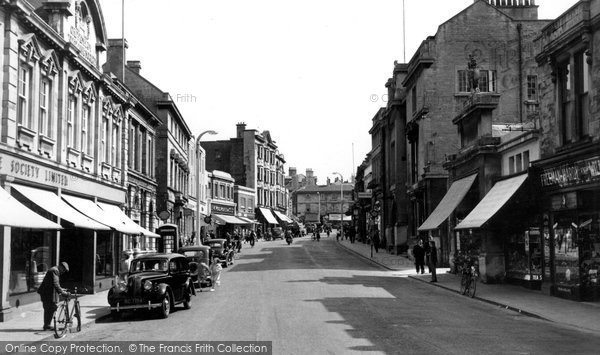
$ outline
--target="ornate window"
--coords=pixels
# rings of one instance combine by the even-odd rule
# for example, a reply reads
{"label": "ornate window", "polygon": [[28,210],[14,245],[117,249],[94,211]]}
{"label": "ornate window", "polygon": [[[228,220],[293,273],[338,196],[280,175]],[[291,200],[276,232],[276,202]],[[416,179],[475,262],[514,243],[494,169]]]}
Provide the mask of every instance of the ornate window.
{"label": "ornate window", "polygon": [[18,123],[30,129],[32,125],[31,119],[31,115],[29,113],[31,89],[31,77],[32,69],[27,64],[23,64],[19,71],[18,101]]}

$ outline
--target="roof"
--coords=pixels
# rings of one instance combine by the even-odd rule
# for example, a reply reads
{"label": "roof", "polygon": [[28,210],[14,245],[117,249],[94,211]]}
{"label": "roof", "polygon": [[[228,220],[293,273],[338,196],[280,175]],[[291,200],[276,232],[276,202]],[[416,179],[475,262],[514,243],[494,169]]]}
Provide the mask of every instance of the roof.
{"label": "roof", "polygon": [[147,254],[141,255],[135,258],[136,260],[139,259],[153,259],[157,258],[164,259],[170,259],[176,257],[186,257],[182,255],[177,253],[149,253],[151,254]]}
{"label": "roof", "polygon": [[[328,184],[330,185],[325,185],[307,186],[300,189],[295,192],[299,193],[304,193],[327,192],[339,192],[340,190],[340,184]],[[352,191],[354,189],[354,185],[349,183],[345,183],[344,182],[343,191],[349,192],[347,191]]]}

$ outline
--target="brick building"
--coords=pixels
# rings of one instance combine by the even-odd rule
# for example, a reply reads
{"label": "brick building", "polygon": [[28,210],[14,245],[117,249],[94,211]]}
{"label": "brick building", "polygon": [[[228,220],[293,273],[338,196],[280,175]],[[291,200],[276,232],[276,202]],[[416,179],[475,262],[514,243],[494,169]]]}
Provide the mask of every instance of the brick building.
{"label": "brick building", "polygon": [[258,209],[256,214],[257,218],[263,225],[263,231],[278,224],[272,212],[277,211],[286,215],[288,210],[289,192],[285,186],[284,173],[285,158],[278,150],[279,149],[268,130],[260,133],[253,129],[246,129],[246,123],[239,123],[236,127],[236,137],[219,141],[204,141],[200,143],[206,152],[206,169],[228,172],[234,179],[237,185],[244,186],[255,190],[256,195],[254,200]]}

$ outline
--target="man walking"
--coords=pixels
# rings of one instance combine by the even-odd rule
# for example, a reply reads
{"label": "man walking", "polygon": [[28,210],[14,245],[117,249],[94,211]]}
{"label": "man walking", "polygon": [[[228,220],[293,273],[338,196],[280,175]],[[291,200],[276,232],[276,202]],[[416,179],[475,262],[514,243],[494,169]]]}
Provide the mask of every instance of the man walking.
{"label": "man walking", "polygon": [[431,272],[432,276],[430,282],[437,282],[436,268],[438,260],[437,259],[437,249],[435,243],[436,242],[432,240],[431,242],[430,240],[430,256],[429,261],[430,259],[430,265],[429,265]]}
{"label": "man walking", "polygon": [[419,273],[424,274],[425,253],[425,249],[423,247],[423,242],[420,238],[418,242],[413,248],[413,255],[415,259],[415,265],[417,274]]}
{"label": "man walking", "polygon": [[51,267],[47,272],[40,286],[37,291],[40,295],[44,311],[44,321],[43,330],[51,330],[54,328],[50,325],[53,315],[57,308],[56,301],[57,303],[57,294],[64,296],[69,296],[68,292],[60,286],[60,276],[69,271],[69,267],[66,262],[62,262],[57,266]]}

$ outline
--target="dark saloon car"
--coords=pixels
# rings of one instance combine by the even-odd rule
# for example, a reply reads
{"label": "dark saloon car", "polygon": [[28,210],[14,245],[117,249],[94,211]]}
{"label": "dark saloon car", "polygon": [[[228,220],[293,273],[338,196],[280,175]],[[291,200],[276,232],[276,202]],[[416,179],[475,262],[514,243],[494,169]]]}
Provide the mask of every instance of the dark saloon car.
{"label": "dark saloon car", "polygon": [[185,246],[179,249],[177,253],[184,255],[188,259],[190,268],[191,277],[193,282],[196,287],[201,287],[205,286],[207,287],[212,286],[210,267],[210,258],[211,250],[209,246],[203,245],[199,245],[197,246]]}
{"label": "dark saloon car", "polygon": [[183,304],[184,309],[189,309],[191,305],[191,297],[196,294],[191,279],[188,259],[182,254],[147,254],[138,257],[131,261],[129,272],[125,280],[121,280],[108,292],[108,300],[113,318],[118,319],[123,311],[130,310],[157,310],[159,315],[166,319],[177,304]]}
{"label": "dark saloon car", "polygon": [[206,243],[211,249],[212,253],[212,257],[218,258],[221,262],[223,267],[227,267],[230,264],[234,264],[234,259],[235,253],[233,249],[229,244],[226,239],[211,239]]}

